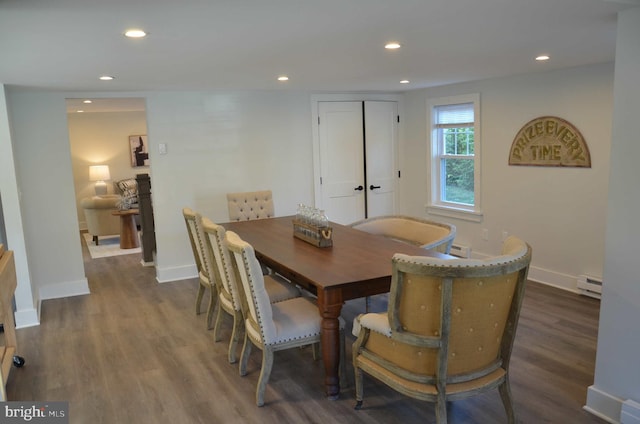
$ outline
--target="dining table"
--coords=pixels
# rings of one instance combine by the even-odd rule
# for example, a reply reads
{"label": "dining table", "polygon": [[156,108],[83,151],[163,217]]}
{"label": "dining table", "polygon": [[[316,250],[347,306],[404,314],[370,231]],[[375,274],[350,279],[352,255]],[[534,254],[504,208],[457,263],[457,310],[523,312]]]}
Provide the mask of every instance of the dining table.
{"label": "dining table", "polygon": [[253,247],[258,260],[275,272],[317,296],[317,304],[322,321],[321,328],[321,344],[325,373],[324,385],[328,399],[334,400],[339,398],[340,325],[339,318],[345,301],[389,292],[392,272],[392,258],[395,253],[402,253],[414,256],[427,256],[451,259],[451,256],[424,249],[412,244],[369,233],[330,221],[332,245],[328,247],[318,247],[293,235],[294,215],[271,218],[223,223],[224,228],[236,233]]}

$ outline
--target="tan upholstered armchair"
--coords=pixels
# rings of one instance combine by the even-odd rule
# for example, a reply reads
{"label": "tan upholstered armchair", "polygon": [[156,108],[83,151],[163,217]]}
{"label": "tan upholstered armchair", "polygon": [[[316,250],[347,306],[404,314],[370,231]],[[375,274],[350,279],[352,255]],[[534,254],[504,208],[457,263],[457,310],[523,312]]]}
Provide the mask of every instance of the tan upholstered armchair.
{"label": "tan upholstered armchair", "polygon": [[84,213],[88,231],[93,237],[94,244],[98,245],[99,241],[99,236],[116,235],[120,234],[120,217],[112,215],[112,211],[117,209],[120,196],[116,195],[104,195],[102,196],[96,196],[82,199],[81,203]]}
{"label": "tan upholstered armchair", "polygon": [[350,224],[351,227],[367,232],[381,235],[401,241],[418,245],[426,249],[434,250],[443,253],[449,253],[454,239],[456,235],[456,227],[453,225],[414,217],[399,215],[389,215],[364,219]]}
{"label": "tan upholstered armchair", "polygon": [[[355,222],[349,225],[353,228],[370,233],[376,234],[396,240],[420,246],[425,249],[432,250],[442,253],[449,254],[454,239],[456,235],[456,228],[454,225],[413,217],[401,215],[389,215],[369,218]],[[369,313],[371,302],[370,297],[366,297],[365,304],[365,310]]]}
{"label": "tan upholstered armchair", "polygon": [[271,190],[262,190],[264,191],[228,193],[227,196],[229,217],[230,221],[237,221],[259,219],[274,217],[274,204]]}
{"label": "tan upholstered armchair", "polygon": [[360,409],[363,399],[363,372],[381,381],[397,391],[413,398],[436,403],[437,424],[447,423],[446,402],[479,394],[498,387],[510,423],[516,423],[508,377],[509,363],[521,306],[532,251],[526,243],[511,236],[504,242],[502,255],[488,260],[458,259],[447,260],[396,254],[392,261],[393,268],[389,307],[386,313],[360,315],[354,322],[354,333],[358,337],[353,346],[353,362],[356,374],[356,409]]}

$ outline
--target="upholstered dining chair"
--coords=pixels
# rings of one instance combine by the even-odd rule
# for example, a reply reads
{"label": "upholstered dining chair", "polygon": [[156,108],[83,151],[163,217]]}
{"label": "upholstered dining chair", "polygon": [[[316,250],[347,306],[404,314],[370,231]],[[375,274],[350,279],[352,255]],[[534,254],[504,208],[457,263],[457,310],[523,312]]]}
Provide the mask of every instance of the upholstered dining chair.
{"label": "upholstered dining chair", "polygon": [[[229,363],[236,363],[236,348],[243,328],[242,307],[242,298],[229,252],[224,242],[226,229],[203,216],[201,223],[201,237],[204,242],[205,249],[204,260],[208,268],[215,274],[218,285],[218,307],[214,327],[214,341],[220,341],[220,329],[223,317],[225,312],[233,318],[233,325],[228,354]],[[269,300],[273,303],[302,296],[297,287],[276,274],[264,276],[264,284]]]}
{"label": "upholstered dining chair", "polygon": [[[316,304],[308,297],[300,297],[275,303],[271,303],[265,288],[263,276],[252,246],[244,241],[235,232],[227,231],[225,242],[232,255],[246,301],[244,310],[245,334],[239,369],[241,377],[245,375],[252,344],[262,351],[262,365],[256,391],[256,405],[264,406],[264,394],[273,366],[274,352],[286,349],[319,343],[321,334],[321,318]],[[344,351],[344,333],[342,330],[341,345],[341,355]],[[341,329],[344,330],[344,321],[340,320]],[[344,376],[344,367],[341,372]],[[344,364],[344,358],[340,363]]]}
{"label": "upholstered dining chair", "polygon": [[271,190],[264,190],[260,191],[246,192],[227,193],[229,221],[237,221],[259,219],[274,217],[274,204]]}
{"label": "upholstered dining chair", "polygon": [[[260,191],[227,193],[229,221],[239,221],[261,219],[270,218],[275,216],[273,199],[271,190],[264,190]],[[262,271],[265,275],[274,273],[265,264],[261,264]]]}
{"label": "upholstered dining chair", "polygon": [[400,215],[388,215],[364,219],[350,224],[351,227],[367,232],[380,235],[401,241],[417,245],[425,249],[433,250],[443,253],[449,254],[454,239],[456,235],[456,227],[451,224],[434,221],[415,217]]}
{"label": "upholstered dining chair", "polygon": [[184,207],[182,211],[186,225],[191,246],[199,277],[199,286],[195,304],[196,314],[201,314],[201,304],[206,290],[209,290],[210,295],[207,310],[207,328],[211,329],[217,297],[217,288],[210,271],[207,267],[204,258],[204,245],[199,233],[198,228],[202,218],[200,214],[195,212],[192,209]]}
{"label": "upholstered dining chair", "polygon": [[531,249],[524,241],[510,236],[503,244],[502,255],[485,260],[463,259],[442,259],[395,254],[392,260],[392,281],[389,306],[387,313],[370,313],[355,317],[353,333],[358,337],[353,346],[353,361],[355,372],[357,409],[361,408],[363,400],[363,372],[379,380],[402,394],[436,404],[436,421],[440,424],[447,423],[446,402],[469,397],[498,387],[510,423],[516,423],[509,383],[509,364],[531,257]]}
{"label": "upholstered dining chair", "polygon": [[[433,250],[442,253],[449,254],[454,239],[456,235],[456,227],[452,224],[443,223],[420,218],[402,215],[387,215],[383,216],[373,217],[353,222],[350,226],[356,229],[370,233],[380,235],[400,241],[416,245],[428,250]],[[365,311],[370,312],[371,297],[365,297]]]}

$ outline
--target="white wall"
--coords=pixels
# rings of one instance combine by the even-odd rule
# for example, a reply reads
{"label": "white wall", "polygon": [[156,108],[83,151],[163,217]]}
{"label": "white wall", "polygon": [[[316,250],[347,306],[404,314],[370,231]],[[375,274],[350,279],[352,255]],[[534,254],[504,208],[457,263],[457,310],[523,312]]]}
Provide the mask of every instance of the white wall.
{"label": "white wall", "polygon": [[27,259],[27,248],[25,242],[24,229],[19,190],[18,186],[14,153],[9,124],[7,105],[4,86],[0,83],[0,210],[0,215],[3,220],[3,237],[1,241],[6,248],[13,251],[18,284],[15,293],[15,302],[16,306],[15,317],[16,328],[25,327],[39,324],[38,293],[34,288],[29,269],[29,263]]}
{"label": "white wall", "polygon": [[[42,299],[88,293],[88,284],[84,273],[75,201],[64,97],[57,93],[6,90],[16,169],[17,184],[20,195],[20,206],[24,229],[24,240],[32,282],[36,296]],[[26,284],[20,280],[19,285]]]}
{"label": "white wall", "polygon": [[[157,246],[156,268],[159,281],[182,279],[196,275],[181,212],[182,206],[189,206],[218,221],[228,220],[225,193],[232,191],[269,188],[273,190],[277,215],[294,214],[297,202],[313,202],[310,108],[309,93],[269,92],[202,93],[188,92],[152,93],[122,93],[121,97],[146,97],[154,212]],[[88,290],[82,262],[65,102],[65,97],[98,97],[100,93],[53,93],[15,88],[9,90],[8,99],[10,122],[14,130],[13,141],[19,147],[16,152],[17,172],[23,192],[22,212],[25,217],[25,237],[34,283],[42,299],[84,293]],[[168,155],[158,155],[158,143],[165,143],[168,147]]]}
{"label": "white wall", "polygon": [[[152,175],[152,190],[157,248],[157,276],[160,282],[196,274],[181,213],[181,207],[188,206],[219,222],[228,220],[226,192],[272,189],[276,215],[294,214],[296,206],[299,202],[313,203],[312,153],[309,94],[289,92],[253,92],[152,93],[147,98],[147,111]],[[159,143],[165,143],[169,152],[165,155],[158,155]]]}
{"label": "white wall", "polygon": [[84,214],[80,204],[81,198],[95,196],[95,183],[89,180],[89,166],[95,164],[109,165],[111,180],[106,182],[109,194],[114,192],[113,182],[127,178],[134,178],[139,173],[149,173],[149,167],[131,167],[129,136],[146,134],[146,111],[130,111],[123,112],[73,113],[68,114],[68,125],[78,221],[81,229],[87,229]]}
{"label": "white wall", "polygon": [[[477,256],[499,253],[503,230],[522,238],[532,245],[533,257],[530,278],[572,290],[576,288],[576,275],[585,274],[601,277],[603,268],[605,219],[611,133],[613,64],[605,64],[543,73],[459,84],[411,92],[406,95],[406,133],[403,175],[404,193],[414,193],[413,197],[404,199],[405,212],[414,215],[425,215],[429,175],[426,102],[428,97],[441,97],[479,92],[481,105],[482,175],[482,190],[483,222],[477,223],[455,219],[445,219],[457,225],[458,233],[456,243],[470,245]],[[523,167],[508,166],[508,156],[513,139],[520,128],[531,119],[546,115],[554,115],[569,121],[579,129],[587,142],[592,157],[592,168]],[[482,229],[488,229],[489,241],[482,240]]]}
{"label": "white wall", "polygon": [[638,270],[638,241],[640,237],[640,226],[637,213],[640,208],[640,199],[638,185],[640,181],[640,143],[638,139],[638,121],[640,117],[640,86],[638,80],[640,66],[640,7],[622,12],[619,16],[616,50],[613,133],[609,190],[604,276],[606,283],[603,289],[594,385],[588,391],[587,408],[613,422],[619,422],[621,405],[626,400],[640,402],[640,274]]}

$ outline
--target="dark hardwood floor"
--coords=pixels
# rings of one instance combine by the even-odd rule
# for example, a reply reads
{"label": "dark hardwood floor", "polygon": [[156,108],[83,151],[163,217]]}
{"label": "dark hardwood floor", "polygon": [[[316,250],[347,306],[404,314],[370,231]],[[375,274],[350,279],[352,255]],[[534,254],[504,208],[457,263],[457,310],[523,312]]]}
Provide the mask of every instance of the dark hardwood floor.
{"label": "dark hardwood floor", "polygon": [[[247,377],[238,376],[237,365],[227,363],[227,349],[231,326],[230,318],[224,322],[223,342],[213,343],[212,332],[205,329],[205,314],[195,315],[194,302],[198,283],[196,279],[160,284],[155,281],[155,269],[141,267],[139,254],[91,260],[83,245],[86,272],[92,295],[43,301],[40,326],[18,330],[19,353],[26,359],[25,367],[12,370],[7,386],[9,400],[69,401],[71,423],[414,423],[434,423],[434,406],[404,397],[370,378],[365,378],[364,408],[354,411],[353,368],[347,363],[350,383],[337,401],[326,401],[323,392],[323,361],[313,361],[310,348],[276,352],[273,371],[265,396],[266,405],[261,408],[255,406],[255,389],[260,367],[260,352],[254,348]],[[593,381],[599,308],[600,301],[529,282],[518,330],[510,372],[518,422],[536,424],[605,423],[583,410],[587,388]],[[475,398],[449,403],[449,422],[469,424],[505,423],[506,417],[496,390]],[[364,310],[364,301],[347,302],[342,314],[349,325],[356,314]],[[349,332],[347,342],[347,357],[350,361],[352,337]]]}

